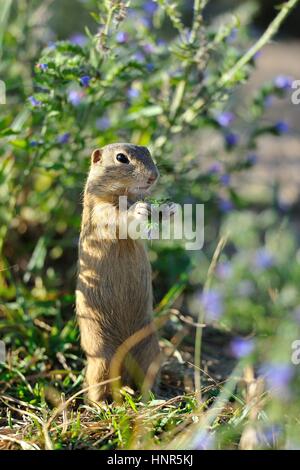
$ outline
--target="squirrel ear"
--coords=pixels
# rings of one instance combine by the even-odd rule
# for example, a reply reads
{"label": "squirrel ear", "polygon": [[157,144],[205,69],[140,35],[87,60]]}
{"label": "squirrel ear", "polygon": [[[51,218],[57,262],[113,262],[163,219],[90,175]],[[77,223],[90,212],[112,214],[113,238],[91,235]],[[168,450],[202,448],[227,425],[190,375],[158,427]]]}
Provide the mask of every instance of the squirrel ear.
{"label": "squirrel ear", "polygon": [[101,149],[98,149],[94,150],[92,154],[91,159],[92,164],[94,164],[100,162],[102,157],[102,151]]}

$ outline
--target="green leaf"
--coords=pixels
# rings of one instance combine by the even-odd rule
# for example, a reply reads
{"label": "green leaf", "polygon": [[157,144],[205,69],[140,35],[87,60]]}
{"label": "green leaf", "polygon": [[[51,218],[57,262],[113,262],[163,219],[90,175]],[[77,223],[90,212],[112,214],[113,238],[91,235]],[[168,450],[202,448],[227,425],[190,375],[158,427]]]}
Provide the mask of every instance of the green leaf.
{"label": "green leaf", "polygon": [[129,122],[135,120],[136,120],[142,117],[152,117],[160,115],[163,113],[163,109],[159,106],[157,105],[153,105],[155,106],[151,106],[144,108],[143,108],[136,112],[129,114],[125,121]]}
{"label": "green leaf", "polygon": [[10,141],[10,144],[14,147],[22,149],[26,149],[28,146],[28,144],[26,140],[22,139],[17,139],[19,140],[14,140]]}
{"label": "green leaf", "polygon": [[43,236],[41,237],[40,237],[36,245],[30,260],[28,264],[27,269],[28,271],[32,271],[35,269],[42,269],[43,267],[47,252],[46,245],[46,240],[44,236]]}

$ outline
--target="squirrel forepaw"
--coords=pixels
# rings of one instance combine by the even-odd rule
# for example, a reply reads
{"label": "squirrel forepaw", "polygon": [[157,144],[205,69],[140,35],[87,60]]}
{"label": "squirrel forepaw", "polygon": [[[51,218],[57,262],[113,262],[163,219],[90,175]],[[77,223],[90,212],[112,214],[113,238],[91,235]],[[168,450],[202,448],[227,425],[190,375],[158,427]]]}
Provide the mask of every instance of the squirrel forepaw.
{"label": "squirrel forepaw", "polygon": [[148,218],[151,212],[151,208],[149,204],[141,201],[134,204],[135,205],[131,207],[130,210],[133,214],[135,218],[142,221],[146,221]]}

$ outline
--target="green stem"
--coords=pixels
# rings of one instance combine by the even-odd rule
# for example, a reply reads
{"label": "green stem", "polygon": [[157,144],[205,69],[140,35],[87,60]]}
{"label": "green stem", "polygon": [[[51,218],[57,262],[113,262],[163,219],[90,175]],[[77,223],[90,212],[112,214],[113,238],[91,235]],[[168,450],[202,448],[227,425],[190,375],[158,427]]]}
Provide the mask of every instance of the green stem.
{"label": "green stem", "polygon": [[209,0],[194,0],[193,17],[193,24],[191,34],[191,42],[194,42],[196,38],[197,32],[198,32],[202,22],[202,12],[208,1]]}
{"label": "green stem", "polygon": [[227,72],[221,77],[219,85],[223,86],[235,78],[237,74],[245,65],[251,61],[251,60],[260,49],[277,33],[281,25],[286,18],[299,1],[300,0],[290,0],[281,7],[281,9],[279,13],[269,26],[265,32],[260,38],[249,50],[235,65],[229,72]]}
{"label": "green stem", "polygon": [[[199,326],[196,331],[195,345],[194,360],[195,370],[194,374],[195,386],[195,390],[196,396],[200,406],[202,400],[201,385],[201,360],[202,338],[202,334],[203,328]],[[216,266],[219,258],[227,242],[228,235],[221,236],[221,238],[214,253],[208,272],[206,281],[203,289],[203,293],[206,293],[211,287],[212,282]],[[205,322],[205,312],[203,307],[201,306],[199,310],[198,319],[198,324],[201,325]]]}
{"label": "green stem", "polygon": [[12,0],[6,0],[4,4],[1,9],[0,18],[0,57],[2,56],[3,46],[3,39],[5,31],[9,17],[10,11],[12,4]]}

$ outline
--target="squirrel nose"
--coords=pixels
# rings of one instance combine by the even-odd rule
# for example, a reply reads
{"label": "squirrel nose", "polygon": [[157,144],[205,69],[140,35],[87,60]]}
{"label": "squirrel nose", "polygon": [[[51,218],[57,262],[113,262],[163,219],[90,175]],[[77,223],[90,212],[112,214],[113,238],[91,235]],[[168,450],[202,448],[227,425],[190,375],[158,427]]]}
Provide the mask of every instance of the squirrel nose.
{"label": "squirrel nose", "polygon": [[147,183],[150,184],[151,184],[155,182],[157,178],[157,177],[156,175],[152,175],[148,178]]}

